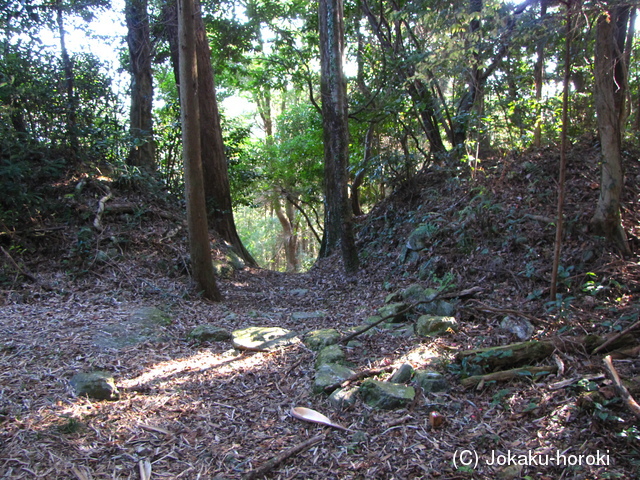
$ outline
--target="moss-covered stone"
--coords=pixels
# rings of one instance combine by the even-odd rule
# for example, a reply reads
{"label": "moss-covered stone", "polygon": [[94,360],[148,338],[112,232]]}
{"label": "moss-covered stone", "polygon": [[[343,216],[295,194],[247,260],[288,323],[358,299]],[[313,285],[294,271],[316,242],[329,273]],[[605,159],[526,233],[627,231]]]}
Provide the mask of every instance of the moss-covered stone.
{"label": "moss-covered stone", "polygon": [[334,344],[325,347],[320,350],[317,355],[315,365],[318,369],[321,365],[331,363],[339,364],[343,365],[345,362],[345,354],[343,350],[338,345]]}
{"label": "moss-covered stone", "polygon": [[77,396],[81,396],[85,395],[91,398],[99,400],[107,400],[114,401],[119,399],[120,395],[115,383],[114,377],[110,373],[101,371],[93,371],[95,372],[79,373],[71,378],[70,382]]}
{"label": "moss-covered stone", "polygon": [[458,327],[458,323],[454,317],[449,317],[433,315],[423,315],[418,318],[415,327],[415,331],[417,335],[422,336],[429,337],[441,335],[450,330],[457,331]]}
{"label": "moss-covered stone", "polygon": [[354,375],[353,371],[346,367],[341,365],[328,363],[321,365],[316,372],[313,388],[313,392],[317,394],[322,393],[326,387],[341,382]]}
{"label": "moss-covered stone", "polygon": [[445,377],[441,373],[430,371],[422,371],[420,370],[415,372],[414,379],[417,385],[419,385],[425,393],[431,393],[447,391],[449,390],[449,384]]}
{"label": "moss-covered stone", "polygon": [[357,398],[358,391],[358,387],[348,387],[346,388],[341,388],[334,391],[328,398],[329,403],[336,408],[344,408],[348,406],[352,405],[356,402]]}
{"label": "moss-covered stone", "polygon": [[305,336],[304,341],[305,345],[311,349],[317,351],[329,345],[337,343],[341,337],[340,333],[334,329],[322,329],[320,330],[315,330],[310,332]]}
{"label": "moss-covered stone", "polygon": [[367,405],[372,407],[386,410],[400,408],[407,406],[415,398],[415,391],[413,387],[394,383],[378,381],[378,380],[369,379],[364,382],[360,388],[360,394]]}
{"label": "moss-covered stone", "polygon": [[405,384],[410,382],[415,370],[413,368],[410,364],[406,363],[400,366],[392,375],[389,379],[388,382],[401,384]]}
{"label": "moss-covered stone", "polygon": [[261,327],[256,326],[232,331],[232,343],[237,349],[254,350],[269,350],[283,346],[290,345],[300,341],[296,333],[279,327]]}
{"label": "moss-covered stone", "polygon": [[227,330],[221,327],[219,327],[213,324],[203,324],[197,326],[188,333],[188,338],[202,342],[209,341],[213,342],[226,341],[231,339],[231,333]]}

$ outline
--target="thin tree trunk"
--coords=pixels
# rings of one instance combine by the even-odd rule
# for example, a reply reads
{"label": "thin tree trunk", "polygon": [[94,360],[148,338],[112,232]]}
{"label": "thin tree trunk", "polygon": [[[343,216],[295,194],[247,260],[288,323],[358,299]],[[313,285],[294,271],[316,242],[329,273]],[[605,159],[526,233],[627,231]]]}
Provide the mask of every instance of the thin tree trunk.
{"label": "thin tree trunk", "polygon": [[155,142],[153,138],[153,122],[152,111],[153,89],[151,59],[151,46],[149,30],[148,4],[147,0],[127,0],[125,7],[125,13],[128,29],[127,40],[129,48],[132,79],[132,85],[130,119],[130,133],[134,143],[128,155],[127,164],[139,167],[150,172],[155,171]]}
{"label": "thin tree trunk", "polygon": [[563,89],[562,116],[562,122],[560,162],[558,186],[556,232],[554,248],[554,258],[552,268],[552,276],[550,290],[550,300],[555,302],[557,290],[557,279],[561,252],[563,231],[563,224],[564,216],[563,211],[565,191],[567,137],[568,127],[568,101],[569,85],[571,74],[571,56],[573,13],[572,3],[570,2],[567,7],[566,30],[565,47]]}
{"label": "thin tree trunk", "polygon": [[631,254],[625,231],[622,225],[620,207],[624,179],[623,174],[621,149],[623,125],[626,119],[625,105],[627,85],[627,69],[624,58],[625,42],[630,6],[613,6],[608,16],[602,15],[597,22],[594,72],[595,80],[595,100],[602,155],[600,195],[594,216],[591,221],[595,233],[603,235],[620,250],[623,255],[627,256]]}
{"label": "thin tree trunk", "polygon": [[342,0],[319,0],[319,19],[321,74],[321,85],[325,173],[324,177],[325,197],[325,227],[320,256],[330,256],[339,246],[341,250],[344,269],[349,274],[355,273],[359,267],[359,263],[353,230],[353,216],[349,202],[347,185],[348,177],[347,171],[349,158],[348,143],[348,111],[346,91],[346,79],[343,73],[344,33]]}
{"label": "thin tree trunk", "polygon": [[178,0],[179,53],[181,112],[186,197],[191,263],[195,279],[205,298],[215,301],[220,301],[222,297],[217,287],[212,263],[208,230],[201,156],[200,117],[198,101],[198,76],[195,35],[195,18],[196,10],[193,0]]}

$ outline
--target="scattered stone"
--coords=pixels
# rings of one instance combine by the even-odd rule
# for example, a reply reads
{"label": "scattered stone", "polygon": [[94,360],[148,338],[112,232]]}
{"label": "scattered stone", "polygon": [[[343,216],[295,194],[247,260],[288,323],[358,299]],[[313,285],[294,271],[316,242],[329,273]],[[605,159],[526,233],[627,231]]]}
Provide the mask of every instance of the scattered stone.
{"label": "scattered stone", "polygon": [[500,323],[501,328],[510,332],[516,335],[519,340],[523,341],[528,340],[532,337],[535,330],[533,326],[530,321],[524,318],[506,316]]}
{"label": "scattered stone", "polygon": [[359,388],[357,387],[348,387],[346,388],[341,388],[334,391],[328,398],[329,403],[335,408],[344,408],[354,404],[356,401]]}
{"label": "scattered stone", "polygon": [[378,316],[382,317],[391,316],[387,322],[390,323],[398,323],[406,321],[408,312],[400,313],[401,311],[406,309],[409,306],[405,303],[401,302],[397,302],[386,305],[378,309],[377,312]]}
{"label": "scattered stone", "polygon": [[388,380],[388,382],[402,384],[407,384],[411,379],[414,373],[413,367],[410,364],[406,363],[400,366],[392,375]]}
{"label": "scattered stone", "polygon": [[114,401],[119,399],[120,395],[115,383],[114,377],[110,373],[101,371],[93,371],[95,372],[79,373],[71,378],[70,382],[77,396],[81,396],[85,395],[91,398],[99,400],[107,400]]}
{"label": "scattered stone", "polygon": [[454,317],[431,315],[423,315],[418,318],[415,327],[415,333],[420,336],[428,337],[441,335],[450,330],[457,331],[458,327],[458,323]]}
{"label": "scattered stone", "polygon": [[415,395],[415,391],[413,387],[399,384],[369,379],[364,382],[360,388],[360,394],[367,405],[372,407],[386,410],[404,407],[413,401]]}
{"label": "scattered stone", "polygon": [[449,390],[449,384],[445,377],[441,373],[430,371],[415,371],[414,380],[422,389],[426,393],[433,393],[447,391]]}
{"label": "scattered stone", "polygon": [[306,346],[315,351],[317,351],[329,345],[337,343],[341,336],[337,330],[333,329],[322,329],[309,332],[304,339],[304,342]]}
{"label": "scattered stone", "polygon": [[213,260],[213,266],[216,276],[222,278],[226,279],[230,279],[233,275],[234,269],[231,264],[225,261],[221,261]]}
{"label": "scattered stone", "polygon": [[232,337],[232,343],[235,348],[242,350],[271,350],[280,347],[294,344],[300,341],[296,333],[279,327],[261,327],[255,326],[242,329],[236,330],[231,333]]}
{"label": "scattered stone", "polygon": [[289,293],[290,295],[299,297],[303,297],[307,295],[308,291],[308,289],[303,288],[300,288],[296,289],[292,289]]}
{"label": "scattered stone", "polygon": [[410,250],[418,251],[422,250],[428,246],[432,237],[435,232],[433,226],[429,225],[422,225],[417,228],[409,235],[406,246]]}
{"label": "scattered stone", "polygon": [[166,333],[163,328],[172,324],[172,319],[170,315],[156,307],[141,307],[131,313],[129,317],[118,323],[102,325],[96,326],[96,332],[93,339],[95,344],[100,347],[108,349],[118,349],[138,344],[146,341],[153,342],[159,342],[167,339]]}
{"label": "scattered stone", "polygon": [[[426,290],[421,286],[417,284],[412,284],[400,292],[400,295],[403,300],[410,304],[428,300],[429,296]],[[433,291],[429,288],[429,292]]]}
{"label": "scattered stone", "polygon": [[314,319],[318,319],[326,317],[326,313],[321,311],[316,311],[314,312],[295,312],[291,314],[291,319],[295,321],[301,321]]}
{"label": "scattered stone", "polygon": [[318,394],[323,392],[325,387],[341,382],[354,375],[354,372],[350,369],[341,365],[328,363],[320,366],[316,372],[313,390],[314,393]]}
{"label": "scattered stone", "polygon": [[188,335],[189,338],[195,340],[202,342],[209,341],[213,342],[226,341],[231,339],[231,333],[227,330],[221,327],[219,327],[213,324],[204,324],[194,327]]}
{"label": "scattered stone", "polygon": [[345,364],[345,353],[338,345],[334,344],[325,347],[321,349],[318,353],[315,364],[316,368],[318,368],[324,364],[333,363],[343,365]]}

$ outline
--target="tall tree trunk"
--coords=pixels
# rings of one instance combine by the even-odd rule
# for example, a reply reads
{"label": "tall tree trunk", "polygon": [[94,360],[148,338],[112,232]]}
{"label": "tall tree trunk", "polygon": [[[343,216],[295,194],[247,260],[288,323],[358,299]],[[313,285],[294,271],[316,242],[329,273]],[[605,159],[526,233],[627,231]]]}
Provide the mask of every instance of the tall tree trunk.
{"label": "tall tree trunk", "polygon": [[213,67],[211,61],[211,53],[201,12],[199,2],[196,0],[196,47],[198,63],[198,97],[203,121],[200,122],[205,192],[207,202],[209,218],[214,229],[228,242],[233,246],[235,252],[249,265],[257,267],[257,263],[243,245],[238,235],[233,214],[227,161],[224,149],[224,145],[219,111],[217,103]]}
{"label": "tall tree trunk", "polygon": [[343,72],[344,35],[343,8],[342,0],[319,0],[319,18],[321,77],[321,86],[325,172],[324,176],[325,198],[325,224],[323,241],[320,256],[330,256],[340,246],[345,271],[349,274],[355,273],[359,267],[359,263],[353,230],[353,216],[347,190],[348,175],[347,171],[349,155],[348,146],[348,109],[346,91],[346,79]]}
{"label": "tall tree trunk", "polygon": [[[196,24],[196,48],[198,63],[198,91],[201,119],[200,125],[202,147],[201,145],[205,192],[208,215],[212,228],[225,240],[233,246],[234,250],[248,265],[258,267],[257,263],[246,249],[238,236],[233,214],[227,163],[222,135],[222,130],[216,96],[213,67],[211,63],[211,54],[199,4],[196,2],[195,20]],[[177,31],[175,27],[176,7],[174,0],[168,0],[163,9],[164,28],[169,43],[176,82],[180,85],[180,72],[177,66]]]}
{"label": "tall tree trunk", "polygon": [[152,109],[153,91],[151,57],[151,46],[149,30],[148,4],[147,0],[127,0],[125,7],[125,13],[128,31],[127,40],[129,48],[132,79],[132,85],[130,119],[130,133],[134,142],[127,159],[127,164],[139,167],[149,172],[155,171],[155,142],[153,138],[153,128]]}
{"label": "tall tree trunk", "polygon": [[217,287],[214,273],[209,240],[201,158],[200,119],[198,96],[198,74],[195,35],[195,22],[196,10],[193,0],[178,0],[179,57],[181,110],[186,197],[191,263],[195,279],[205,298],[215,301],[220,301],[222,297]]}
{"label": "tall tree trunk", "polygon": [[75,93],[73,65],[66,47],[66,34],[64,26],[64,12],[61,0],[56,0],[56,17],[60,42],[61,54],[64,75],[65,77],[65,86],[67,101],[65,110],[66,114],[66,123],[67,137],[69,141],[70,153],[72,163],[76,163],[78,159],[79,149],[79,143],[77,127],[77,111]]}
{"label": "tall tree trunk", "polygon": [[595,54],[595,100],[602,155],[600,195],[594,216],[591,221],[595,232],[604,236],[618,248],[625,255],[631,254],[625,231],[621,222],[620,206],[624,179],[623,174],[621,148],[623,127],[626,120],[625,97],[626,97],[628,72],[624,56],[626,35],[630,9],[628,5],[613,6],[607,15],[601,15],[597,22]]}

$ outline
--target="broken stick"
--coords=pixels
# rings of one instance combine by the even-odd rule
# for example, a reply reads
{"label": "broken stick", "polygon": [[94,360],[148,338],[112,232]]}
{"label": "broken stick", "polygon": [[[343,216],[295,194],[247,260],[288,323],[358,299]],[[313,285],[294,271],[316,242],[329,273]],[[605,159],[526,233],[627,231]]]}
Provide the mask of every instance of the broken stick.
{"label": "broken stick", "polygon": [[631,395],[627,389],[623,384],[612,362],[611,356],[606,355],[603,360],[606,367],[612,379],[615,384],[620,395],[630,410],[636,417],[640,418],[640,406]]}

